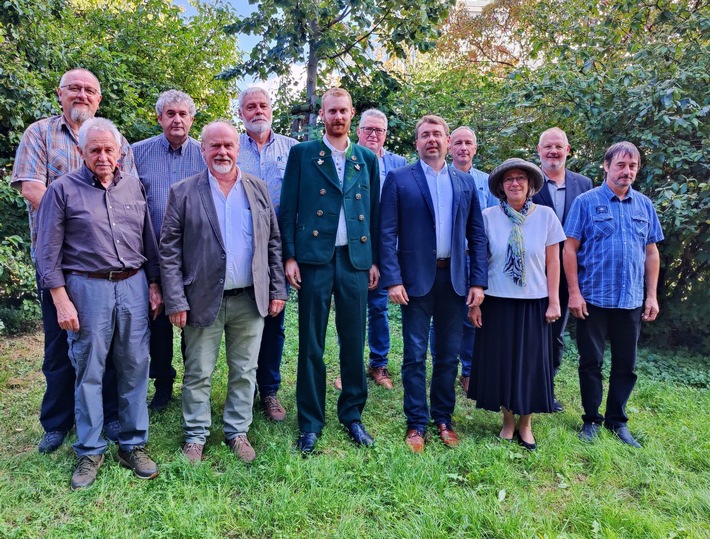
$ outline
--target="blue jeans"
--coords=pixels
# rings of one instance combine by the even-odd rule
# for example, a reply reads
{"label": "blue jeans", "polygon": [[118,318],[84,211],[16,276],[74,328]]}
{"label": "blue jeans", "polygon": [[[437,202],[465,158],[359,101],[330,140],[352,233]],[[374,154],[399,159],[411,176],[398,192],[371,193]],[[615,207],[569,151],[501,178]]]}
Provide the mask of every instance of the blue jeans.
{"label": "blue jeans", "polygon": [[[430,416],[436,424],[445,423],[450,426],[455,404],[455,396],[454,385],[458,368],[457,354],[461,346],[463,324],[460,313],[465,305],[465,298],[456,294],[451,283],[449,268],[438,269],[433,287],[425,296],[409,298],[409,304],[402,307],[403,352],[402,375],[402,384],[404,391],[404,410],[407,420],[407,429],[425,430]],[[430,391],[430,413],[427,405],[426,386],[426,356],[429,332],[432,319],[435,333],[439,336],[434,349],[436,358],[433,362],[433,370]]]}
{"label": "blue jeans", "polygon": [[278,316],[274,317],[268,316],[264,318],[264,326],[258,358],[258,367],[256,373],[256,382],[259,393],[262,398],[269,395],[277,393],[280,387],[281,379],[281,375],[280,370],[285,339],[285,329],[284,324],[286,308],[284,308]]}
{"label": "blue jeans", "polygon": [[[463,330],[461,344],[461,348],[459,352],[459,358],[461,365],[461,375],[465,377],[470,377],[475,337],[475,328],[468,319],[468,307],[464,304]],[[436,337],[433,324],[432,323],[430,331],[430,346],[432,358],[435,360]]]}
{"label": "blue jeans", "polygon": [[[56,309],[49,290],[40,288],[38,275],[37,278],[38,293],[40,301],[44,334],[44,353],[42,369],[46,382],[46,387],[40,410],[40,422],[45,432],[68,432],[74,425],[74,388],[76,377],[75,371],[68,354],[67,332],[59,327]],[[118,417],[118,396],[116,372],[110,351],[103,380],[103,406],[105,423],[116,421]]]}
{"label": "blue jeans", "polygon": [[368,316],[368,341],[370,352],[370,356],[369,364],[371,368],[387,367],[388,361],[388,354],[390,347],[390,341],[388,317],[388,293],[386,289],[377,287],[379,288],[368,292],[368,304],[367,308]]}
{"label": "blue jeans", "polygon": [[79,456],[104,453],[107,444],[101,435],[104,419],[102,396],[103,388],[103,379],[107,358],[112,348],[117,375],[119,399],[118,404],[118,413],[121,429],[119,436],[119,447],[125,451],[130,451],[139,446],[144,446],[148,439],[148,415],[146,399],[148,386],[149,362],[149,319],[148,286],[144,271],[139,271],[136,275],[121,281],[110,281],[78,275],[68,275],[66,279],[66,289],[79,315],[80,328],[78,332],[68,331],[69,355],[76,372],[75,393],[75,415],[78,440],[73,447]]}

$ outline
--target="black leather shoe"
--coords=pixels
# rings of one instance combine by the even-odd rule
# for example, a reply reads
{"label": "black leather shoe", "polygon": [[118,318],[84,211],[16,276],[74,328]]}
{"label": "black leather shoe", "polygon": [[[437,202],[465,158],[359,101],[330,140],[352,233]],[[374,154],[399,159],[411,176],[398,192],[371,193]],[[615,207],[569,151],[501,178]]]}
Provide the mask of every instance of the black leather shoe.
{"label": "black leather shoe", "polygon": [[563,407],[561,403],[556,399],[558,398],[553,398],[553,403],[552,412],[554,413],[558,413],[563,412]]}
{"label": "black leather shoe", "polygon": [[636,448],[642,448],[641,444],[632,436],[628,429],[627,425],[617,426],[613,426],[605,425],[605,427],[613,433],[618,439],[624,443]]}
{"label": "black leather shoe", "polygon": [[514,435],[517,440],[518,444],[525,448],[526,450],[531,451],[535,451],[537,446],[535,442],[531,443],[525,442],[521,437],[518,431],[516,431]]}
{"label": "black leather shoe", "polygon": [[299,436],[296,442],[296,449],[305,455],[313,453],[316,441],[317,441],[318,435],[317,433],[302,432]]}
{"label": "black leather shoe", "polygon": [[169,405],[172,399],[172,384],[167,386],[162,386],[156,389],[155,393],[149,405],[149,409],[158,412],[164,411]]}
{"label": "black leather shoe", "polygon": [[593,423],[585,422],[582,427],[578,436],[582,440],[587,442],[591,442],[596,438],[601,427],[598,423]]}
{"label": "black leather shoe", "polygon": [[356,445],[361,445],[366,447],[370,447],[374,444],[374,440],[372,436],[366,431],[363,425],[360,421],[354,421],[347,427],[348,433],[350,437]]}

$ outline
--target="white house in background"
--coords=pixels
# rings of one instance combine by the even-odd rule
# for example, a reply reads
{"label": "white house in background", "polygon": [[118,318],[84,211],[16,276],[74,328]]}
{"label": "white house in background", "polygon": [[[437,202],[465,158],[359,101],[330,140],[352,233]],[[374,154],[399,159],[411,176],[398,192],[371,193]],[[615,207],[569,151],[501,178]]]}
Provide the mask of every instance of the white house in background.
{"label": "white house in background", "polygon": [[480,14],[484,6],[485,6],[491,2],[491,0],[458,0],[458,5],[464,7],[470,14],[475,15]]}

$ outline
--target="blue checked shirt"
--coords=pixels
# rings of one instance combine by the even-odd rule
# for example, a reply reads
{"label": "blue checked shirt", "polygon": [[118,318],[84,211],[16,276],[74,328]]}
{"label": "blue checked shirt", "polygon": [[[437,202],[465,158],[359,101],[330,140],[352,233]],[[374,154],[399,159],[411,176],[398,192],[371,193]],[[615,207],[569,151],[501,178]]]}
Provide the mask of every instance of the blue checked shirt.
{"label": "blue checked shirt", "polygon": [[606,183],[578,196],[573,203],[564,226],[565,236],[576,239],[581,243],[577,255],[579,288],[586,302],[601,308],[635,309],[643,304],[646,246],[663,240],[664,238],[655,209],[649,198],[631,188],[622,201],[615,195]]}
{"label": "blue checked shirt", "polygon": [[281,188],[286,164],[291,147],[297,144],[296,140],[282,135],[276,134],[272,131],[269,140],[260,153],[256,142],[246,134],[240,134],[240,149],[238,157],[238,165],[240,169],[265,181],[267,185],[275,213],[279,215]]}
{"label": "blue checked shirt", "polygon": [[[11,185],[19,190],[23,181],[33,181],[42,183],[47,187],[55,180],[61,176],[80,169],[85,163],[78,150],[78,141],[62,114],[40,120],[30,125],[24,133],[17,150],[12,174]],[[119,168],[124,173],[137,176],[132,150],[123,136]],[[37,211],[27,203],[31,236],[32,254],[37,243]]]}
{"label": "blue checked shirt", "polygon": [[145,189],[150,216],[156,237],[159,240],[162,223],[167,203],[170,187],[181,180],[197,174],[206,169],[199,141],[189,137],[181,147],[173,150],[164,133],[135,143],[132,147],[139,178]]}

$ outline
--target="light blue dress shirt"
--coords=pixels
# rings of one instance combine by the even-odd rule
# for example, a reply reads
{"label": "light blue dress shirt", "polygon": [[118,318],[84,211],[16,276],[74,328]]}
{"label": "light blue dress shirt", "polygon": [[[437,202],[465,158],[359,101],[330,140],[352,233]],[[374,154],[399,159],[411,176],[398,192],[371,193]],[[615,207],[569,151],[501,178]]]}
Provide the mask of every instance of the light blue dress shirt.
{"label": "light blue dress shirt", "polygon": [[421,166],[426,178],[433,203],[435,214],[436,238],[436,244],[437,258],[450,258],[452,246],[453,208],[453,187],[446,164],[437,174],[434,169],[424,162],[420,160]]}
{"label": "light blue dress shirt", "polygon": [[253,285],[252,267],[253,251],[253,224],[250,206],[242,182],[242,176],[240,171],[236,182],[226,197],[221,190],[217,180],[210,172],[209,176],[211,191],[226,252],[226,273],[224,289],[243,288]]}

